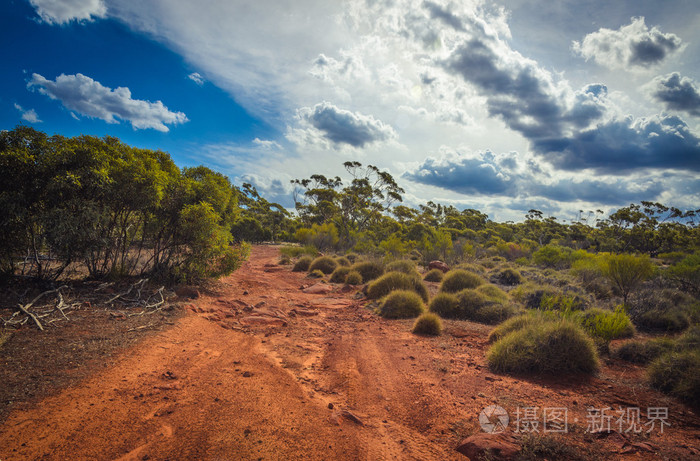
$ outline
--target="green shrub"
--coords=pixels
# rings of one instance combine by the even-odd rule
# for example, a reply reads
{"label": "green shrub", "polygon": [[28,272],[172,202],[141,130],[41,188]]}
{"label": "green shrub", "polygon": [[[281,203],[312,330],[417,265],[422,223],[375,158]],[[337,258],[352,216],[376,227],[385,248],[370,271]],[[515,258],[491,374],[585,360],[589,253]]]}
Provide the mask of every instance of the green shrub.
{"label": "green shrub", "polygon": [[328,256],[322,256],[313,260],[309,267],[309,271],[319,270],[325,274],[330,274],[337,268],[338,264],[332,257]]}
{"label": "green shrub", "polygon": [[492,281],[503,285],[512,286],[518,285],[522,283],[523,279],[521,274],[516,270],[510,268],[506,268],[497,274],[492,277]]}
{"label": "green shrub", "polygon": [[470,263],[462,263],[454,267],[454,269],[459,269],[478,274],[483,274],[486,272],[485,271],[484,267],[478,264]]}
{"label": "green shrub", "polygon": [[558,293],[554,294],[548,293],[543,293],[541,296],[539,306],[536,308],[541,310],[564,311],[577,311],[586,309],[586,301],[581,296],[570,294]]}
{"label": "green shrub", "polygon": [[453,294],[440,292],[430,301],[429,308],[430,311],[435,313],[444,318],[454,318],[458,316],[459,303],[457,297]]}
{"label": "green shrub", "polygon": [[674,307],[668,310],[652,310],[643,313],[635,317],[635,324],[643,331],[678,332],[683,330],[688,327],[690,322],[688,316],[684,310],[678,307]]}
{"label": "green shrub", "polygon": [[315,269],[311,271],[310,271],[307,277],[312,278],[323,278],[325,274],[319,269]]}
{"label": "green shrub", "polygon": [[364,284],[379,277],[384,273],[384,269],[383,265],[379,262],[371,261],[361,261],[363,262],[358,262],[352,265],[350,269],[360,273],[362,277]]}
{"label": "green shrub", "polygon": [[329,280],[332,283],[345,283],[346,277],[350,273],[350,268],[346,266],[338,266],[332,273]]}
{"label": "green shrub", "polygon": [[439,316],[431,312],[425,312],[419,316],[414,324],[412,331],[414,334],[434,336],[439,336],[442,331],[442,322]]}
{"label": "green shrub", "polygon": [[677,339],[676,342],[677,348],[680,350],[689,350],[693,349],[700,350],[700,325],[693,325]]}
{"label": "green shrub", "polygon": [[573,318],[592,336],[598,338],[606,342],[616,339],[632,337],[635,333],[635,328],[628,316],[621,308],[612,311],[596,308],[592,308],[587,310],[574,313]]}
{"label": "green shrub", "polygon": [[308,255],[314,257],[318,254],[318,250],[314,247],[310,245],[305,246],[284,246],[280,248],[280,254],[287,257],[294,258],[298,257],[302,255]]}
{"label": "green shrub", "polygon": [[309,270],[309,266],[310,266],[313,260],[310,256],[303,256],[297,260],[292,269],[293,272],[305,272]]}
{"label": "green shrub", "polygon": [[646,341],[630,341],[623,344],[613,352],[612,356],[618,359],[633,363],[642,364],[647,364],[659,357],[665,353],[673,350],[676,346],[673,340],[666,338],[659,338]]}
{"label": "green shrub", "polygon": [[532,283],[528,283],[521,285],[510,291],[510,295],[515,299],[521,303],[528,309],[540,309],[542,300],[546,295],[551,297],[556,296],[561,292],[557,288],[547,285],[540,285]]}
{"label": "green shrub", "polygon": [[346,257],[351,263],[355,263],[359,258],[359,257],[360,256],[355,253],[349,253],[345,255],[345,259]]}
{"label": "green shrub", "polygon": [[338,265],[343,267],[347,267],[351,266],[351,262],[350,261],[347,257],[341,257],[343,256],[339,257],[336,257],[335,259]]}
{"label": "green shrub", "polygon": [[426,288],[418,276],[414,276],[399,272],[389,272],[370,283],[367,289],[367,296],[371,299],[378,299],[383,297],[396,290],[411,290],[415,292],[426,302],[428,301],[428,293]]}
{"label": "green shrub", "polygon": [[492,325],[497,324],[518,314],[519,310],[514,306],[509,304],[492,303],[483,306],[475,311],[471,320],[481,323]]}
{"label": "green shrub", "polygon": [[488,297],[490,300],[501,303],[505,302],[509,299],[507,293],[502,290],[494,285],[489,284],[485,284],[476,288],[476,291]]}
{"label": "green shrub", "polygon": [[693,309],[694,298],[678,290],[668,289],[658,290],[648,289],[641,291],[630,299],[626,306],[629,314],[633,321],[640,331],[678,332],[684,330],[691,322],[691,313]]}
{"label": "green shrub", "polygon": [[414,262],[409,260],[396,260],[386,265],[385,270],[387,272],[402,272],[409,275],[412,275],[416,273],[416,266]]}
{"label": "green shrub", "polygon": [[279,266],[280,265],[290,265],[292,261],[291,258],[285,255],[282,255],[278,261]]}
{"label": "green shrub", "polygon": [[650,364],[647,371],[651,386],[664,392],[674,396],[691,404],[696,405],[700,402],[700,372],[700,350],[686,350],[678,352],[669,352],[662,355]]}
{"label": "green shrub", "polygon": [[519,330],[532,323],[540,321],[535,315],[523,314],[511,318],[503,322],[490,332],[488,339],[489,342],[492,343],[500,339],[509,333]]}
{"label": "green shrub", "polygon": [[433,269],[429,271],[428,271],[424,277],[424,280],[430,282],[441,282],[443,278],[444,274],[441,270],[437,269]]}
{"label": "green shrub", "polygon": [[403,290],[398,290],[390,293],[380,305],[378,312],[382,317],[394,319],[407,318],[412,318],[417,317],[425,311],[425,307],[423,301],[419,295],[413,291]]}
{"label": "green shrub", "polygon": [[476,311],[487,305],[491,302],[486,296],[476,290],[467,288],[456,293],[458,304],[457,318],[462,319],[474,319]]}
{"label": "green shrub", "polygon": [[362,276],[358,271],[352,270],[347,274],[345,281],[347,284],[352,285],[358,285],[362,284],[363,278],[362,280]]}
{"label": "green shrub", "polygon": [[495,342],[488,352],[487,357],[490,368],[496,372],[509,373],[537,373],[557,375],[576,373],[594,373],[599,367],[599,362],[594,342],[579,326],[566,320],[552,321],[543,320],[529,322],[522,328],[507,334]]}
{"label": "green shrub", "polygon": [[650,259],[648,255],[638,256],[627,254],[611,254],[604,257],[600,260],[600,268],[602,273],[619,291],[623,297],[623,302],[627,304],[629,294],[635,289],[644,281],[651,277],[657,269]]}
{"label": "green shrub", "polygon": [[570,267],[572,262],[572,250],[569,248],[550,244],[542,247],[533,253],[532,258],[533,262],[537,265],[545,267],[549,267],[562,269]]}
{"label": "green shrub", "polygon": [[483,279],[477,275],[466,270],[456,269],[457,270],[452,270],[446,273],[443,279],[440,287],[440,291],[455,293],[467,288],[475,288],[484,283]]}
{"label": "green shrub", "polygon": [[670,267],[667,271],[667,276],[678,284],[683,290],[694,293],[697,295],[700,294],[700,252],[690,255],[686,257],[678,263]]}

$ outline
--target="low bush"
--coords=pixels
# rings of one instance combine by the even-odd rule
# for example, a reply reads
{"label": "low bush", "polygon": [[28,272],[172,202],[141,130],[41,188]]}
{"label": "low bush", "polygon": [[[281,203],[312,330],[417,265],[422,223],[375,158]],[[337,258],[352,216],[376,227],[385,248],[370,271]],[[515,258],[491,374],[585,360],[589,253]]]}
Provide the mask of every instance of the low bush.
{"label": "low bush", "polygon": [[309,271],[319,270],[325,274],[330,274],[337,268],[338,264],[332,257],[328,256],[320,256],[312,261],[309,267]]}
{"label": "low bush", "polygon": [[458,302],[458,309],[456,318],[473,320],[475,317],[476,311],[491,303],[487,296],[473,289],[468,288],[456,293],[456,295]]}
{"label": "low bush", "polygon": [[336,257],[335,260],[339,266],[346,267],[352,266],[351,265],[351,261],[346,257],[345,257],[339,256],[341,257]]}
{"label": "low bush", "polygon": [[458,307],[458,298],[453,294],[440,292],[430,301],[429,308],[430,311],[435,313],[444,318],[453,318],[457,317]]}
{"label": "low bush", "polygon": [[464,289],[473,289],[484,283],[484,281],[480,276],[462,269],[450,270],[445,274],[440,287],[440,291],[454,293],[458,292]]}
{"label": "low bush", "polygon": [[596,308],[593,308],[574,313],[573,318],[592,336],[608,342],[614,339],[627,338],[631,337],[636,333],[635,328],[627,314],[620,308],[612,311]]}
{"label": "low bush", "polygon": [[424,280],[430,282],[441,282],[443,278],[444,274],[441,270],[437,269],[433,269],[429,271],[428,271],[424,277]]}
{"label": "low bush", "polygon": [[573,261],[572,252],[571,248],[550,244],[542,247],[533,253],[532,260],[535,264],[541,266],[561,269],[570,267]]}
{"label": "low bush", "polygon": [[350,271],[350,268],[346,266],[338,266],[332,273],[329,280],[332,283],[345,283],[346,278]]}
{"label": "low bush", "polygon": [[346,283],[350,285],[358,285],[362,284],[362,276],[359,272],[352,270],[347,274],[345,281],[345,283]]}
{"label": "low bush", "polygon": [[307,277],[312,278],[323,278],[325,274],[320,270],[319,269],[315,269],[315,270],[310,271]]}
{"label": "low bush", "polygon": [[499,323],[516,315],[520,312],[515,306],[508,304],[492,303],[481,307],[475,311],[471,320],[490,325],[494,325]]}
{"label": "low bush", "polygon": [[700,350],[700,325],[693,325],[679,337],[676,341],[677,348],[680,350],[688,350],[695,349]]}
{"label": "low bush", "polygon": [[285,255],[282,255],[278,261],[279,266],[280,265],[290,265],[292,262],[291,258]]}
{"label": "low bush", "polygon": [[305,246],[284,246],[280,248],[280,254],[287,257],[294,258],[298,257],[302,255],[308,255],[314,257],[318,254],[318,250],[314,247],[310,245]]}
{"label": "low bush", "polygon": [[407,274],[412,275],[416,273],[416,266],[414,262],[409,260],[396,260],[386,265],[385,270],[387,272],[401,272]]}
{"label": "low bush", "polygon": [[532,323],[540,321],[536,316],[526,314],[522,314],[511,318],[503,322],[490,332],[488,339],[489,342],[492,343],[500,339],[509,333],[519,330]]}
{"label": "low bush", "polygon": [[647,364],[659,357],[665,353],[673,350],[676,346],[675,342],[669,338],[659,338],[646,341],[630,341],[623,344],[618,348],[613,351],[612,356],[618,359],[633,363],[642,364]]}
{"label": "low bush", "polygon": [[683,330],[689,326],[690,322],[687,314],[682,308],[674,306],[667,310],[660,309],[647,311],[636,316],[634,321],[638,328],[643,331],[670,332],[678,332]]}
{"label": "low bush", "polygon": [[551,311],[578,311],[585,310],[587,306],[586,300],[582,297],[574,294],[558,293],[554,294],[548,293],[543,293],[540,298],[539,306],[535,308],[542,310]]}
{"label": "low bush", "polygon": [[471,263],[462,263],[454,267],[454,269],[464,270],[470,272],[478,274],[483,274],[485,273],[485,269],[482,265]]}
{"label": "low bush", "polygon": [[309,270],[309,266],[310,266],[313,260],[310,256],[303,256],[297,260],[292,269],[293,272],[305,272]]}
{"label": "low bush", "polygon": [[566,320],[550,321],[542,319],[527,323],[520,329],[510,332],[496,341],[488,351],[487,358],[490,367],[494,372],[509,373],[535,373],[559,375],[564,374],[587,373],[593,373],[599,369],[599,362],[594,342],[578,325]]}
{"label": "low bush", "polygon": [[516,270],[510,268],[506,268],[493,276],[492,279],[493,282],[508,286],[513,286],[521,284],[523,281],[522,275]]}
{"label": "low bush", "polygon": [[431,312],[426,312],[419,316],[414,324],[412,331],[414,334],[434,336],[439,336],[442,331],[442,322],[439,316]]}
{"label": "low bush", "polygon": [[508,294],[496,286],[489,284],[485,284],[476,288],[476,291],[488,297],[490,300],[501,303],[508,301]]}
{"label": "low bush", "polygon": [[383,265],[379,262],[373,261],[361,261],[363,262],[358,262],[352,265],[350,269],[360,273],[362,277],[364,284],[379,277],[384,273],[384,269]]}
{"label": "low bush", "polygon": [[414,276],[399,272],[388,272],[369,284],[367,291],[368,298],[373,299],[378,299],[383,297],[396,290],[410,290],[416,292],[426,303],[428,300],[428,291],[418,276]]}
{"label": "low bush", "polygon": [[510,291],[510,295],[515,299],[524,305],[527,309],[539,309],[544,296],[556,296],[560,293],[559,289],[549,285],[542,285],[531,283],[527,283],[517,287]]}
{"label": "low bush", "polygon": [[345,259],[346,258],[352,263],[356,263],[360,256],[355,253],[349,253],[345,255]]}
{"label": "low bush", "polygon": [[649,381],[652,387],[688,402],[689,404],[697,406],[700,401],[700,366],[700,350],[695,349],[675,352],[669,352],[662,355],[651,363],[647,370]]}
{"label": "low bush", "polygon": [[413,291],[403,290],[398,290],[390,293],[381,304],[378,310],[379,315],[383,317],[392,319],[411,318],[417,317],[425,311],[425,307],[423,301],[419,295]]}

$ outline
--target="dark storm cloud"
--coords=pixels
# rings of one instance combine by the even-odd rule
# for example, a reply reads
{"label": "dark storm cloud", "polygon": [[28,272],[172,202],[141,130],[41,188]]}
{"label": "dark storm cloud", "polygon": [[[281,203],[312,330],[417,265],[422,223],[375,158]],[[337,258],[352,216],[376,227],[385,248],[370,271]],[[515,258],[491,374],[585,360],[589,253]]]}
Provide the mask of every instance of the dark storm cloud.
{"label": "dark storm cloud", "polygon": [[432,18],[441,20],[444,23],[452,27],[457,30],[464,30],[464,26],[462,20],[457,16],[442,7],[434,2],[426,1],[424,4],[425,8],[429,11]]}
{"label": "dark storm cloud", "polygon": [[653,79],[646,87],[654,99],[662,103],[670,110],[684,111],[695,116],[700,116],[700,92],[694,81],[686,77],[681,77],[680,73],[675,72],[664,76],[659,76]]}
{"label": "dark storm cloud", "polygon": [[396,136],[394,130],[389,126],[371,116],[364,115],[339,108],[327,102],[323,102],[311,108],[304,108],[299,110],[299,118],[306,121],[321,132],[324,137],[337,144],[345,144],[355,147],[363,147],[368,144],[392,139]]}

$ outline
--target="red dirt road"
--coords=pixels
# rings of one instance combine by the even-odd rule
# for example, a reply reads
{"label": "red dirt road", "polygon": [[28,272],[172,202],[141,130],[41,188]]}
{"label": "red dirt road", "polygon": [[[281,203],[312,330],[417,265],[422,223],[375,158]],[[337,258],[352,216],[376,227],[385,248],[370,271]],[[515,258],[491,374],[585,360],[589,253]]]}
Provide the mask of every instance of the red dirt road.
{"label": "red dirt road", "polygon": [[[572,429],[571,444],[582,445],[594,442],[585,437],[586,406],[668,406],[670,426],[663,435],[653,431],[646,439],[666,455],[635,453],[628,459],[691,459],[700,439],[700,419],[689,409],[644,387],[639,367],[606,366],[598,377],[581,381],[524,380],[488,373],[484,355],[489,327],[468,322],[446,322],[447,333],[435,339],[410,334],[411,321],[385,321],[364,308],[365,300],[355,300],[355,290],[343,292],[340,285],[326,285],[334,291],[323,294],[304,293],[299,286],[314,283],[285,267],[277,266],[278,251],[275,247],[255,246],[250,261],[234,274],[222,280],[217,293],[197,298],[190,314],[126,352],[116,365],[26,410],[13,412],[0,429],[0,460],[58,459],[178,460],[209,459],[467,459],[454,451],[461,438],[480,431],[476,416],[486,406],[497,402],[513,415],[517,406],[568,407]],[[617,449],[611,445],[602,445],[608,454]]]}

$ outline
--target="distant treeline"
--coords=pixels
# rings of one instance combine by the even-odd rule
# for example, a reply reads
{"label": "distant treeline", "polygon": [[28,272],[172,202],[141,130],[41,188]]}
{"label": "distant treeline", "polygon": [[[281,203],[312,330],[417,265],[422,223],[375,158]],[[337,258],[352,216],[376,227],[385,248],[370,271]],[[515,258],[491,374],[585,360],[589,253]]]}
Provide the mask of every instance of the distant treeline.
{"label": "distant treeline", "polygon": [[251,184],[232,185],[228,178],[203,166],[179,169],[166,152],[132,148],[113,138],[48,136],[31,128],[22,126],[0,133],[0,269],[4,274],[23,274],[50,280],[75,270],[93,278],[146,274],[174,280],[191,280],[230,272],[239,264],[246,246],[234,242],[297,241],[324,250],[351,251],[393,258],[409,255],[424,262],[434,259],[453,261],[497,255],[512,261],[550,252],[565,260],[573,251],[639,253],[678,262],[700,250],[700,230],[695,220],[700,210],[682,210],[647,201],[625,207],[605,217],[601,211],[580,212],[578,220],[566,223],[531,209],[520,223],[497,223],[478,210],[428,203],[412,209],[401,204],[404,191],[389,173],[353,161],[343,164],[352,180],[346,184],[339,177],[329,178],[319,174],[295,181],[296,216],[262,197]]}

